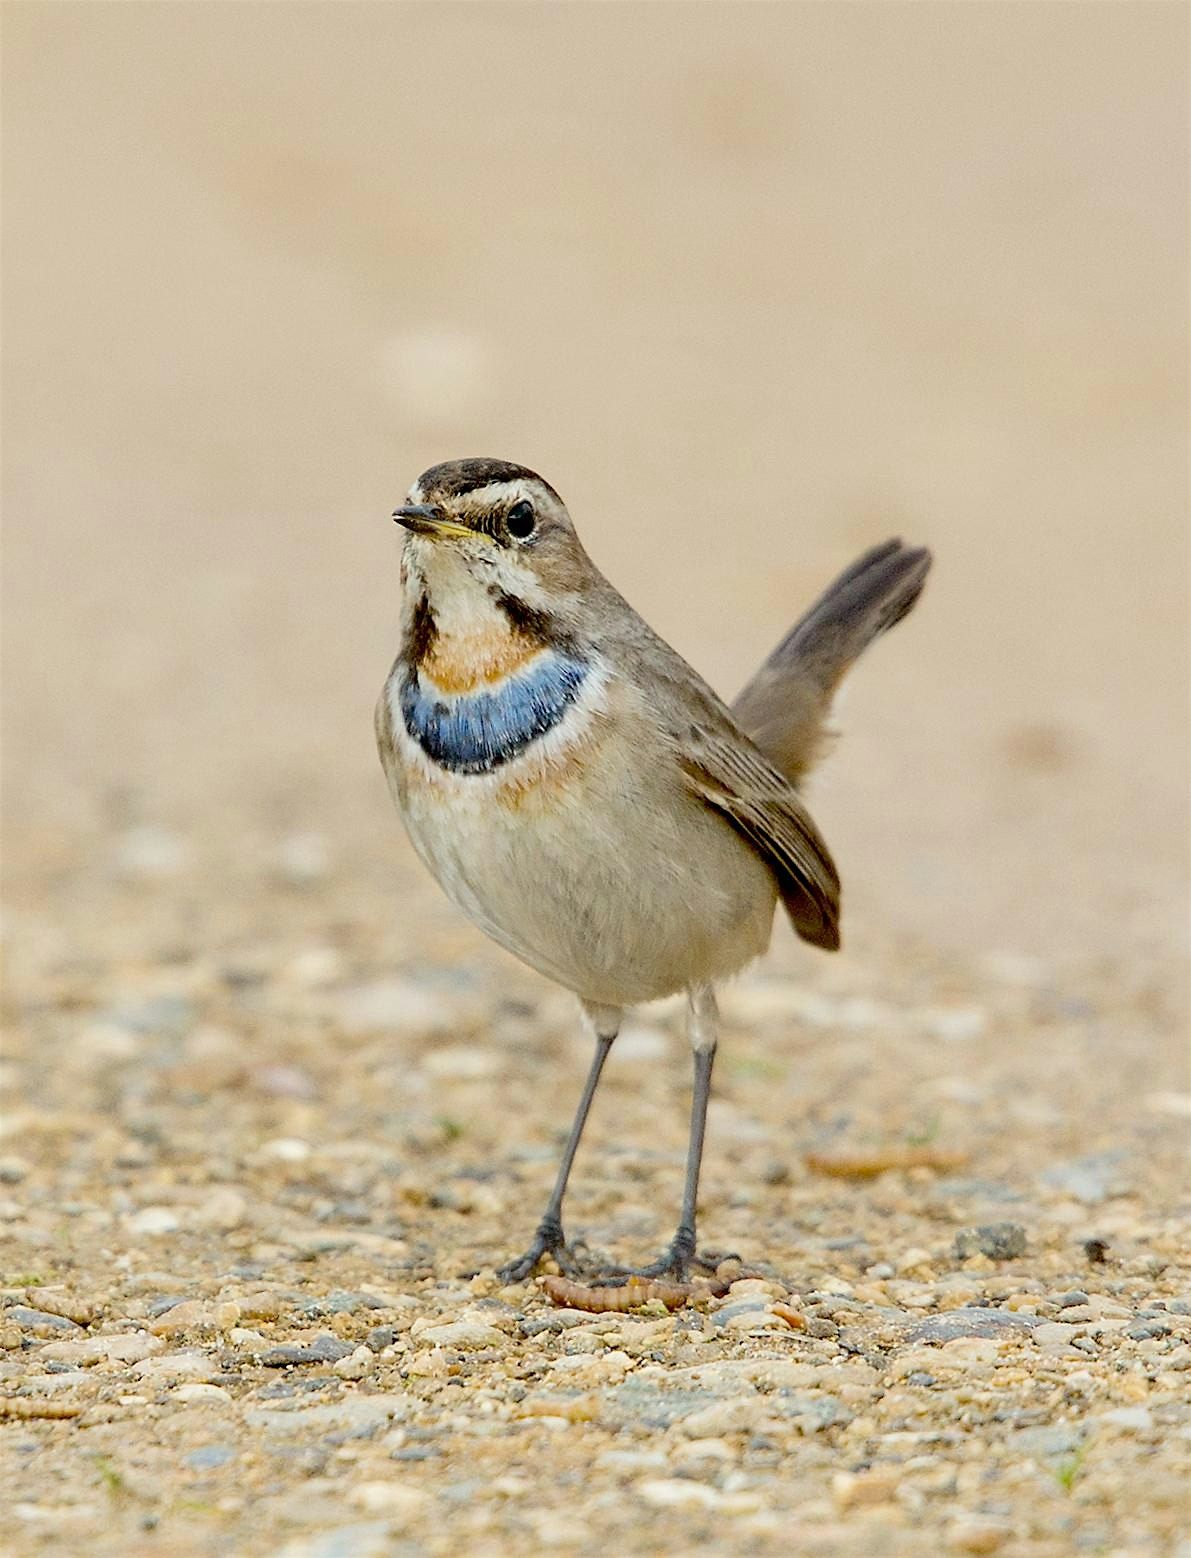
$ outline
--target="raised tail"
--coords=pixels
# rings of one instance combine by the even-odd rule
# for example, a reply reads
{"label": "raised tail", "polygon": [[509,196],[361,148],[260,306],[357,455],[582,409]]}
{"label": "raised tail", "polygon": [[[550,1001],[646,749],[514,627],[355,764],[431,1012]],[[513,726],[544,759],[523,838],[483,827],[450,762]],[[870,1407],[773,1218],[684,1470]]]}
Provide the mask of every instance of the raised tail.
{"label": "raised tail", "polygon": [[736,699],[731,709],[740,727],[793,784],[800,782],[821,755],[829,734],[826,724],[834,694],[846,672],[868,644],[908,614],[922,590],[932,559],[927,549],[908,547],[896,538],[868,550],[840,575],[781,641]]}

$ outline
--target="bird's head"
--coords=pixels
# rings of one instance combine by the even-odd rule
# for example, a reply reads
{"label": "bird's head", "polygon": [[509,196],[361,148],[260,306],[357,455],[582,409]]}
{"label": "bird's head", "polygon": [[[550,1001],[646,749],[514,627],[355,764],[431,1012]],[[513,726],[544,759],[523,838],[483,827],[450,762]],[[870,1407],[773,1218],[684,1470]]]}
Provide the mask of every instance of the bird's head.
{"label": "bird's head", "polygon": [[497,459],[473,458],[441,463],[424,472],[412,486],[406,501],[392,516],[415,540],[410,548],[417,573],[430,573],[439,559],[453,570],[460,565],[487,587],[524,594],[578,588],[589,565],[563,502],[548,482],[528,468]]}

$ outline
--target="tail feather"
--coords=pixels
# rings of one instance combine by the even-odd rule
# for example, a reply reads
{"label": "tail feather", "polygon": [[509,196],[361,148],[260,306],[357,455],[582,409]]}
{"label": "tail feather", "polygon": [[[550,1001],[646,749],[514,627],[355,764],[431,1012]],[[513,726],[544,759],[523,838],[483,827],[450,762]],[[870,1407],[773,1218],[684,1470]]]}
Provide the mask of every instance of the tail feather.
{"label": "tail feather", "polygon": [[869,643],[900,621],[911,609],[921,593],[932,559],[926,548],[907,547],[897,538],[871,548],[843,571],[780,642],[734,702],[733,713],[740,727],[793,784],[802,779],[820,756],[827,737],[826,724],[834,694],[843,676]]}

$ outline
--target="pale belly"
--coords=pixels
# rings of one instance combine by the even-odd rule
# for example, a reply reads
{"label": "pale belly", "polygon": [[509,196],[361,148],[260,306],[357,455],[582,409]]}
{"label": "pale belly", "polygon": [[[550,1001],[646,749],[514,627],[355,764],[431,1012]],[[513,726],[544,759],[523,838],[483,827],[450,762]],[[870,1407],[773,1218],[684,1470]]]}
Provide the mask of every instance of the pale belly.
{"label": "pale belly", "polygon": [[578,747],[561,751],[554,763],[535,753],[495,775],[441,775],[410,750],[403,730],[394,731],[390,783],[415,848],[451,898],[486,933],[535,969],[589,1001],[618,1006],[649,1000],[733,973],[764,950],[770,939],[777,887],[768,867],[726,821],[687,791],[668,753],[642,751],[641,729],[612,733],[605,724]]}

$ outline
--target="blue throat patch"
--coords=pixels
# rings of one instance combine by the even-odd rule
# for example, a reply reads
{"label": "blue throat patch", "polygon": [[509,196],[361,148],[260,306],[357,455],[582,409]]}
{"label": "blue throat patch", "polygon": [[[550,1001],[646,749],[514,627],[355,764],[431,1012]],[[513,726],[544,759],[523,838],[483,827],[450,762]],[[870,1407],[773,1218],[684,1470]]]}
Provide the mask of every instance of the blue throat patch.
{"label": "blue throat patch", "polygon": [[520,755],[530,744],[556,726],[577,696],[590,668],[585,661],[552,651],[541,656],[528,670],[509,676],[498,690],[447,699],[423,689],[416,668],[408,669],[400,685],[400,702],[406,730],[436,764],[450,771],[466,774],[487,773]]}

